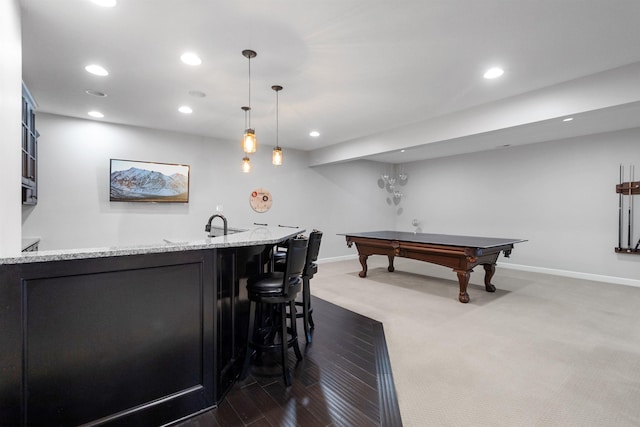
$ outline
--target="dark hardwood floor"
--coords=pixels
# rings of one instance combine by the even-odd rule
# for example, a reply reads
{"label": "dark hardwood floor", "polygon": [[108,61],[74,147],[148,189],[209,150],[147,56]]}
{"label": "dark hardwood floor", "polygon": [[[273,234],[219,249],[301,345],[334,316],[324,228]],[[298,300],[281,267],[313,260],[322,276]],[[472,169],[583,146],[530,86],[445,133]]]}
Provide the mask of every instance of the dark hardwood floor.
{"label": "dark hardwood floor", "polygon": [[382,323],[347,310],[318,298],[313,298],[313,316],[316,327],[313,333],[313,342],[305,347],[301,319],[298,327],[304,359],[296,365],[292,349],[289,358],[294,384],[288,389],[284,387],[279,366],[270,369],[255,368],[245,381],[236,383],[219,407],[179,423],[178,427],[214,426],[229,427],[236,426],[269,427],[290,426],[374,426],[393,427],[402,425]]}

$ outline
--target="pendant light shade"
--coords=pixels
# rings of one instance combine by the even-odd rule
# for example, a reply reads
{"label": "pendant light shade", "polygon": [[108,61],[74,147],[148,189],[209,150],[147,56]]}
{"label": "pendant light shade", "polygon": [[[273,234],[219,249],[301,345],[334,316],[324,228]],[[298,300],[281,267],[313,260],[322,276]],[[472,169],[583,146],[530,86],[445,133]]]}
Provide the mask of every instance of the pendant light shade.
{"label": "pendant light shade", "polygon": [[249,173],[251,170],[251,165],[249,157],[245,156],[242,161],[242,171],[245,173]]}
{"label": "pendant light shade", "polygon": [[279,100],[278,95],[279,91],[283,89],[283,87],[279,85],[275,85],[271,87],[276,93],[276,145],[273,150],[272,157],[272,164],[276,166],[282,165],[283,157],[282,150],[279,146],[279,139],[278,141],[279,133]]}
{"label": "pendant light shade", "polygon": [[282,153],[282,149],[279,147],[275,147],[272,153],[272,161],[273,165],[278,166],[282,165],[283,158]]}
{"label": "pendant light shade", "polygon": [[242,141],[242,146],[245,153],[251,154],[257,152],[257,139],[255,135],[255,130],[251,126],[251,65],[250,67],[251,59],[256,57],[257,53],[252,50],[243,50],[242,55],[248,59],[249,69],[249,79],[248,90],[249,98],[248,107],[241,107],[245,112],[245,130]]}
{"label": "pendant light shade", "polygon": [[255,135],[255,131],[252,129],[246,129],[243,138],[243,151],[248,154],[256,153],[257,148],[257,141]]}
{"label": "pendant light shade", "polygon": [[255,153],[257,149],[257,142],[255,137],[255,133],[254,129],[249,128],[247,121],[247,116],[251,109],[251,108],[247,106],[243,106],[242,109],[245,113],[245,132],[244,132],[241,144],[242,148],[245,153],[250,154]]}

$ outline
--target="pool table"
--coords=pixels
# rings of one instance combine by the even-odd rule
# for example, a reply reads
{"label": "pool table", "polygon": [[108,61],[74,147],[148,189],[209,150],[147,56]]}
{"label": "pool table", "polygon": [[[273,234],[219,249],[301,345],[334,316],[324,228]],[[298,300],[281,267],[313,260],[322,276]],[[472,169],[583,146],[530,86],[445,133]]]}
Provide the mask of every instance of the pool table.
{"label": "pool table", "polygon": [[393,262],[395,257],[403,257],[432,263],[452,268],[457,274],[459,285],[459,294],[458,298],[461,303],[469,303],[469,296],[467,290],[470,274],[475,266],[482,265],[485,271],[484,283],[487,292],[495,292],[495,286],[490,283],[495,271],[496,261],[501,251],[505,257],[509,257],[513,248],[514,244],[526,241],[521,239],[514,239],[434,234],[392,231],[375,231],[371,232],[343,233],[349,248],[355,243],[362,269],[358,275],[363,278],[367,275],[367,260],[370,255],[386,255],[389,261],[388,272],[394,272]]}

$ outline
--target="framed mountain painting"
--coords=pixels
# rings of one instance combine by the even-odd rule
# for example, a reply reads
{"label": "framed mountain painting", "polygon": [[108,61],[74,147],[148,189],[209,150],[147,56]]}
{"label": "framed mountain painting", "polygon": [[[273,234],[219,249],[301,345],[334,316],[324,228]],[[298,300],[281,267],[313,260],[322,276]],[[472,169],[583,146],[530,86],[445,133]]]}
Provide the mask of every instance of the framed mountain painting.
{"label": "framed mountain painting", "polygon": [[116,159],[110,159],[110,201],[123,202],[160,202],[187,203],[189,199],[189,175],[190,169],[188,165],[148,162]]}

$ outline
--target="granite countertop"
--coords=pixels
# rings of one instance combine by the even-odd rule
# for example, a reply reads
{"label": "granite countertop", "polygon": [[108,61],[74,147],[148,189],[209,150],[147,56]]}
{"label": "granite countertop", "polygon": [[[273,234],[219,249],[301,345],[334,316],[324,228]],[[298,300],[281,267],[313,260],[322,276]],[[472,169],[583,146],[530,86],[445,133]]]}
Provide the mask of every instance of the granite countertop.
{"label": "granite countertop", "polygon": [[25,252],[17,256],[0,258],[0,264],[16,264],[55,261],[78,259],[107,257],[146,254],[218,248],[250,246],[265,244],[275,244],[304,232],[304,229],[273,226],[254,226],[244,228],[235,228],[229,227],[230,234],[216,237],[206,237],[204,231],[202,238],[189,239],[158,236],[158,244],[153,244],[130,246],[120,246],[40,251],[36,252]]}

